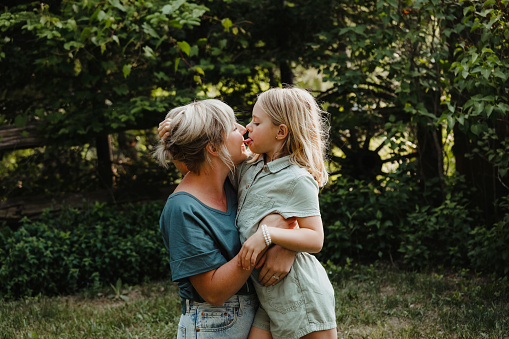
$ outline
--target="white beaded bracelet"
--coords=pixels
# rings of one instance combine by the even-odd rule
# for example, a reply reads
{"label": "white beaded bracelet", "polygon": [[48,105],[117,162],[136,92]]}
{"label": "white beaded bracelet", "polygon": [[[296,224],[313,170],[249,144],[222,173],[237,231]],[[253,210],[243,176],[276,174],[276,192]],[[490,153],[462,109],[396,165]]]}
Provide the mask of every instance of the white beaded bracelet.
{"label": "white beaded bracelet", "polygon": [[262,233],[267,247],[271,245],[272,242],[271,239],[267,226],[268,225],[262,224],[261,227]]}

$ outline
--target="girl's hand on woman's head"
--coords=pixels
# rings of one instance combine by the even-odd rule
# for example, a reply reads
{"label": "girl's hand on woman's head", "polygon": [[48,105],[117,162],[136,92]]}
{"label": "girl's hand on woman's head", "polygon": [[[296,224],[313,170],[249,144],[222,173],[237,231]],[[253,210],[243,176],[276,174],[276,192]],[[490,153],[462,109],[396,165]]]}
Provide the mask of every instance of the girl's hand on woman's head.
{"label": "girl's hand on woman's head", "polygon": [[172,119],[168,118],[166,119],[160,123],[159,122],[158,133],[159,135],[163,142],[164,141],[165,141],[170,134],[171,123]]}
{"label": "girl's hand on woman's head", "polygon": [[239,253],[240,263],[244,270],[250,270],[255,267],[257,262],[261,257],[267,247],[262,231],[260,226],[257,232],[245,241]]}

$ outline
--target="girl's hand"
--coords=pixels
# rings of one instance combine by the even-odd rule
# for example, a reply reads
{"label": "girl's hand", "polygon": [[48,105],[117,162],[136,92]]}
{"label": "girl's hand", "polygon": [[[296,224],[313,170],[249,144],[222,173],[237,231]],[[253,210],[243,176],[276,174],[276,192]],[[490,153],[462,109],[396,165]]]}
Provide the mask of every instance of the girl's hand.
{"label": "girl's hand", "polygon": [[239,253],[241,265],[245,270],[250,270],[252,266],[254,268],[258,259],[260,258],[267,246],[260,227],[255,234],[254,234],[248,239],[245,242]]}
{"label": "girl's hand", "polygon": [[171,123],[171,119],[169,118],[167,119],[166,119],[160,123],[159,122],[158,133],[160,137],[163,142],[166,140],[170,133]]}

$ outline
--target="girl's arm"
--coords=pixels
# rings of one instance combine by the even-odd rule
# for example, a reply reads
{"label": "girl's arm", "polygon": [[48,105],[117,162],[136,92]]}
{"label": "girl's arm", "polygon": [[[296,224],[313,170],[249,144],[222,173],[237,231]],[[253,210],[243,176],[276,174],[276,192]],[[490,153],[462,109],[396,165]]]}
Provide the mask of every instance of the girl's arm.
{"label": "girl's arm", "polygon": [[233,259],[216,269],[189,277],[190,281],[195,289],[204,300],[209,303],[216,306],[222,305],[230,298],[237,293],[246,282],[251,273],[251,270],[243,270],[238,263],[240,259],[238,254]]}
{"label": "girl's arm", "polygon": [[[295,258],[296,252],[287,249],[277,245],[274,245],[267,249],[256,266],[256,268],[261,268],[258,277],[259,283],[265,286],[274,285],[281,281],[290,271]],[[279,214],[269,214],[262,219],[259,224],[265,224],[274,227],[289,229],[287,228],[298,228],[297,218],[291,218],[285,219]],[[273,278],[278,277],[279,279]]]}
{"label": "girl's arm", "polygon": [[312,217],[297,218],[299,229],[285,229],[266,226],[266,235],[263,234],[264,227],[260,226],[255,234],[250,237],[244,244],[239,253],[242,266],[245,270],[250,270],[254,267],[261,252],[272,243],[293,251],[315,253],[319,252],[322,248],[324,239],[324,235],[322,221],[320,216],[310,216]]}

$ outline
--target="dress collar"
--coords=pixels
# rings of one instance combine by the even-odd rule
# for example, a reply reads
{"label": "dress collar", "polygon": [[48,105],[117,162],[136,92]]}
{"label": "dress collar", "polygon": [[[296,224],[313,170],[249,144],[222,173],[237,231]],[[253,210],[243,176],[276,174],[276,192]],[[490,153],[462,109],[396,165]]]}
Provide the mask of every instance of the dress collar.
{"label": "dress collar", "polygon": [[[285,168],[290,166],[291,164],[290,160],[290,156],[285,156],[281,158],[279,158],[270,162],[263,166],[263,167],[264,171],[272,173],[275,173],[280,171]],[[263,165],[263,157],[259,157],[261,158],[259,160],[254,163],[259,166],[261,164]]]}

